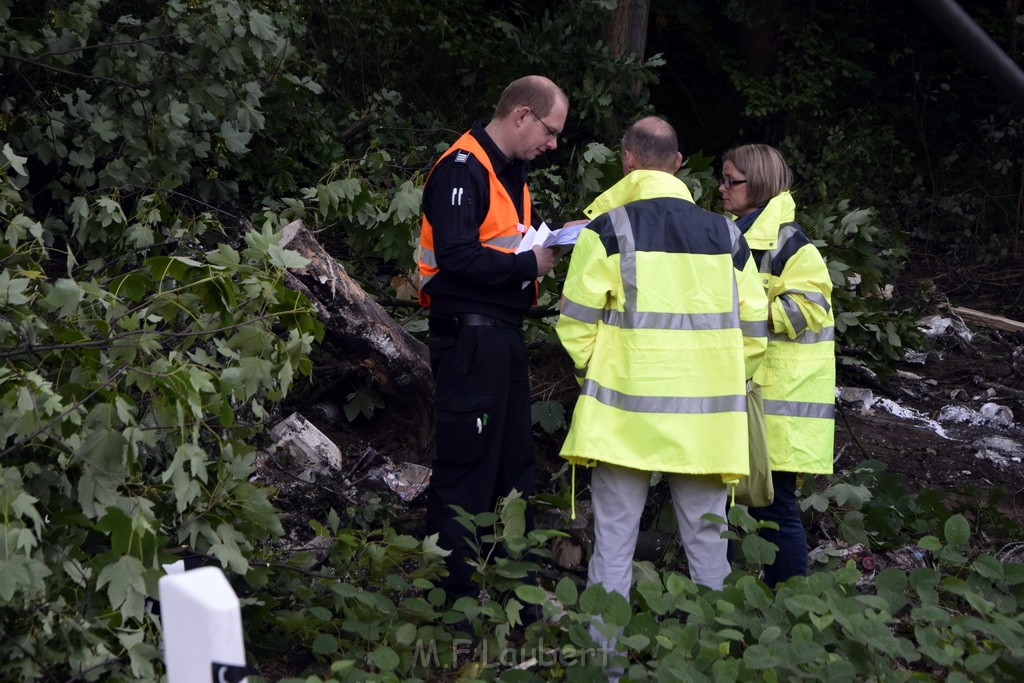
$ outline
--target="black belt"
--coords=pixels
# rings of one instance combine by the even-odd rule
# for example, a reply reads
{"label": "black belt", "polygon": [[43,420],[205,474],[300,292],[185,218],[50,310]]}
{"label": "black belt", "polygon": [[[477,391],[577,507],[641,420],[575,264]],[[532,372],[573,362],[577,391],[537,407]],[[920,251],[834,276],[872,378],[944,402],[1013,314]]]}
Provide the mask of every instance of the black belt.
{"label": "black belt", "polygon": [[479,327],[484,326],[502,330],[508,330],[521,331],[522,327],[521,322],[515,323],[485,315],[472,313],[464,313],[455,315],[443,315],[433,314],[429,317],[428,324],[430,334],[438,336],[457,336],[460,327]]}

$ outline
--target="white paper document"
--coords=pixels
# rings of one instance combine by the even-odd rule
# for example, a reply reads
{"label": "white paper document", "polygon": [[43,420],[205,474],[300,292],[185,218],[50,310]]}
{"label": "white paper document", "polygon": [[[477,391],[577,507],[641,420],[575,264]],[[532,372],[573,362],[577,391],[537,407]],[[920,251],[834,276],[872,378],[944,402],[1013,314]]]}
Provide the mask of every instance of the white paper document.
{"label": "white paper document", "polygon": [[580,231],[585,227],[586,223],[578,224],[553,231],[543,222],[539,228],[529,227],[526,231],[515,253],[520,253],[538,245],[549,248],[554,247],[572,247],[577,241]]}
{"label": "white paper document", "polygon": [[[531,249],[537,245],[547,248],[558,248],[562,255],[574,246],[579,234],[585,223],[552,231],[546,224],[542,223],[539,228],[529,227],[526,231],[515,253],[520,253]],[[526,288],[532,281],[525,281],[521,288]]]}

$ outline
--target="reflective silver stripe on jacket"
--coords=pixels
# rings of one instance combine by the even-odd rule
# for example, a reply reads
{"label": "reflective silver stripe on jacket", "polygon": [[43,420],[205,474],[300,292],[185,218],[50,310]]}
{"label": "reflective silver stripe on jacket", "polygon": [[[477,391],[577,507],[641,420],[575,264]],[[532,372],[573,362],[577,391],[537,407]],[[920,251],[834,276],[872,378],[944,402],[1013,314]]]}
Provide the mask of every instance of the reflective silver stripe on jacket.
{"label": "reflective silver stripe on jacket", "polygon": [[660,313],[652,312],[605,310],[602,317],[606,324],[627,329],[699,330],[711,330],[734,329],[740,327],[736,314],[732,312],[722,313]]}
{"label": "reflective silver stripe on jacket", "polygon": [[[435,253],[431,250],[426,248],[421,245],[419,250],[419,254],[417,259],[418,263],[435,269],[437,266]],[[418,290],[422,291],[428,282],[434,278],[437,273],[422,275],[419,283]]]}
{"label": "reflective silver stripe on jacket", "polygon": [[795,338],[791,339],[788,335],[772,332],[769,335],[769,341],[803,344],[812,344],[822,342],[835,342],[835,330],[834,326],[829,326],[816,333],[806,329]]}
{"label": "reflective silver stripe on jacket", "polygon": [[637,300],[637,274],[635,241],[628,215],[624,206],[619,206],[608,213],[617,241],[619,250],[621,278],[623,283],[625,300],[624,309],[628,311],[636,310]]}
{"label": "reflective silver stripe on jacket", "polygon": [[793,329],[798,335],[808,327],[808,323],[805,316],[794,299],[788,294],[782,294],[777,297],[781,302],[784,311]]}
{"label": "reflective silver stripe on jacket", "polygon": [[740,326],[743,336],[748,337],[767,337],[769,334],[768,325],[767,321],[740,321]]}
{"label": "reflective silver stripe on jacket", "polygon": [[591,379],[585,379],[581,389],[581,395],[592,397],[603,404],[629,412],[647,413],[696,414],[739,412],[746,412],[746,395],[731,395],[707,397],[687,397],[639,396],[627,394],[602,386]]}
{"label": "reflective silver stripe on jacket", "polygon": [[743,236],[742,232],[736,223],[732,219],[725,217],[726,219],[731,241],[732,250],[732,254],[735,255],[739,248],[738,243]]}
{"label": "reflective silver stripe on jacket", "polygon": [[594,324],[601,319],[604,310],[582,305],[571,300],[566,297],[563,300],[560,307],[561,314],[588,324]]}
{"label": "reflective silver stripe on jacket", "polygon": [[[637,268],[635,240],[630,220],[624,205],[610,211],[608,215],[618,244],[620,260],[620,270],[624,293],[623,311],[607,309],[602,312],[601,318],[606,324],[626,329],[707,330],[735,329],[742,328],[739,316],[739,296],[736,282],[733,277],[733,305],[731,311],[719,313],[673,313],[643,312],[637,310]],[[591,310],[577,304],[570,312],[570,316],[585,322],[593,322]],[[735,242],[742,235],[733,222],[730,234]],[[759,336],[766,336],[767,326]]]}
{"label": "reflective silver stripe on jacket", "polygon": [[499,236],[485,241],[481,244],[488,246],[514,249],[519,246],[522,240],[522,235],[518,234],[513,235]]}
{"label": "reflective silver stripe on jacket", "polygon": [[[501,236],[490,239],[482,244],[491,246],[515,249],[521,243],[522,236],[517,234],[515,235]],[[421,246],[418,258],[418,262],[430,268],[437,268],[438,266],[434,251]],[[420,291],[437,273],[422,276],[420,282],[419,287]]]}
{"label": "reflective silver stripe on jacket", "polygon": [[667,313],[607,310],[585,306],[566,298],[561,305],[561,314],[591,325],[601,319],[605,324],[625,329],[701,330],[716,330],[741,328],[745,336],[767,336],[767,322],[738,322],[738,315],[732,312],[722,313]]}
{"label": "reflective silver stripe on jacket", "polygon": [[830,404],[794,401],[764,400],[764,415],[804,418],[834,419],[835,403]]}

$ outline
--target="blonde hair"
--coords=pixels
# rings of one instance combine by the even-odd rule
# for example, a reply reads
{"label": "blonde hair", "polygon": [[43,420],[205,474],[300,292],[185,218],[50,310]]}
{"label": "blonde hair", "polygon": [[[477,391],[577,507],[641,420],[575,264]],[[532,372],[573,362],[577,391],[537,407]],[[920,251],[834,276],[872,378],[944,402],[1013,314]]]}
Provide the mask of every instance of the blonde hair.
{"label": "blonde hair", "polygon": [[745,177],[747,181],[746,195],[749,206],[756,208],[765,206],[773,197],[790,188],[794,181],[793,173],[778,150],[768,145],[757,143],[738,146],[728,150],[723,156],[723,162],[730,161]]}
{"label": "blonde hair", "polygon": [[555,104],[557,98],[568,104],[568,99],[564,92],[553,82],[546,77],[535,75],[529,75],[515,80],[506,87],[499,99],[494,115],[494,119],[503,119],[510,115],[517,106],[526,106],[538,117],[548,116]]}

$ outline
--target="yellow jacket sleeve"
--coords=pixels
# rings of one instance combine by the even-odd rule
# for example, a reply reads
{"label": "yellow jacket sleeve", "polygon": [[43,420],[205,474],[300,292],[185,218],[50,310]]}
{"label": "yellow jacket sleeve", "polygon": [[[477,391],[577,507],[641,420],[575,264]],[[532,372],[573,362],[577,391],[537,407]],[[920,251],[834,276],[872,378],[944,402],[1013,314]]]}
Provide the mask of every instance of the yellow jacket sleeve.
{"label": "yellow jacket sleeve", "polygon": [[573,251],[564,287],[559,320],[556,324],[556,333],[574,363],[574,371],[581,385],[592,355],[597,336],[597,324],[613,293],[620,289],[618,267],[607,255],[600,239],[595,231],[589,228],[582,230]]}
{"label": "yellow jacket sleeve", "polygon": [[743,245],[737,252],[741,255],[745,251],[747,255],[742,269],[736,267],[736,279],[739,302],[740,319],[743,332],[746,378],[751,379],[763,360],[767,349],[767,338],[768,298],[762,283],[762,278],[741,236],[738,241]]}
{"label": "yellow jacket sleeve", "polygon": [[780,275],[775,281],[770,292],[772,332],[783,334],[793,339],[807,329],[814,333],[820,332],[827,321],[831,305],[832,284],[825,261],[813,244],[806,244],[788,259]]}

